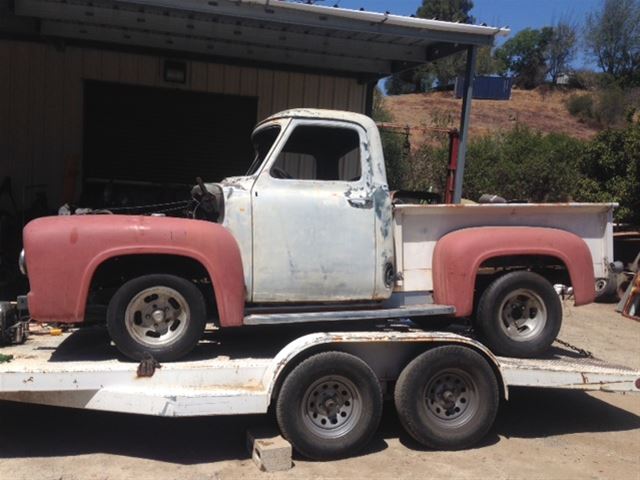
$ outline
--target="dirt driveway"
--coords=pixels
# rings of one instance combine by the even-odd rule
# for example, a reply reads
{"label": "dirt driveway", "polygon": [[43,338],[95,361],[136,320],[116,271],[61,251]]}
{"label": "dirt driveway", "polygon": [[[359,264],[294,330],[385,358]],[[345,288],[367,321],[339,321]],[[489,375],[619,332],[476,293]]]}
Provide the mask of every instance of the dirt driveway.
{"label": "dirt driveway", "polygon": [[[278,474],[258,473],[244,449],[245,428],[271,419],[261,416],[223,417],[198,419],[168,419],[15,404],[0,401],[0,479],[178,479],[182,480],[248,478],[280,479],[293,478],[394,478],[469,478],[514,479],[518,478],[583,479],[597,478],[640,479],[640,394],[587,393],[555,390],[512,389],[510,401],[503,404],[494,428],[482,444],[471,450],[456,452],[437,452],[425,450],[407,437],[399,426],[391,405],[387,403],[380,431],[367,451],[358,457],[334,462],[311,462],[296,458],[293,470]],[[617,316],[611,305],[593,305],[577,309],[567,308],[561,338],[591,350],[598,357],[640,369],[640,323]]]}

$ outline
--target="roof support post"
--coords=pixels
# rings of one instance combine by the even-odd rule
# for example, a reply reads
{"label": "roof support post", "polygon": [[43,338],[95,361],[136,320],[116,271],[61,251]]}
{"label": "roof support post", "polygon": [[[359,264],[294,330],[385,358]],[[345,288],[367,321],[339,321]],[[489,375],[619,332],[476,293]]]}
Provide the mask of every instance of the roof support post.
{"label": "roof support post", "polygon": [[459,132],[460,138],[454,187],[453,203],[461,203],[466,154],[468,135],[468,129],[470,118],[471,105],[473,92],[473,82],[475,74],[475,68],[477,53],[477,46],[468,46],[467,51],[467,56],[464,80],[463,98]]}

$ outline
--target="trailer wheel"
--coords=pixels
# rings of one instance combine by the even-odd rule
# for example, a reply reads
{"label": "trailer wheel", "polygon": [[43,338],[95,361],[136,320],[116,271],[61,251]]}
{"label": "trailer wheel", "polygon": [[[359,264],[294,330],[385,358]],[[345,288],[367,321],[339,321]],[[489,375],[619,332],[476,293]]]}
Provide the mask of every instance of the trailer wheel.
{"label": "trailer wheel", "polygon": [[498,383],[495,374],[488,363],[481,355],[467,347],[453,346],[441,346],[427,351],[414,359],[402,372],[396,384],[394,399],[399,418],[406,431],[418,442],[431,448],[453,450],[466,448],[476,443],[483,438],[492,426],[496,416],[499,403]]}
{"label": "trailer wheel", "polygon": [[193,283],[181,277],[163,274],[153,274],[139,277],[124,283],[117,291],[110,301],[107,311],[107,325],[109,333],[116,346],[123,354],[132,359],[139,360],[149,353],[158,361],[173,361],[189,353],[201,338],[206,324],[206,312],[204,299],[201,293]]}
{"label": "trailer wheel", "polygon": [[288,374],[284,381],[276,402],[276,415],[281,432],[301,455],[314,459],[325,459],[343,457],[351,454],[365,446],[377,429],[382,414],[382,395],[379,382],[375,374],[365,362],[355,356],[340,352],[322,352],[303,361]]}
{"label": "trailer wheel", "polygon": [[560,300],[552,285],[543,276],[527,271],[517,271],[503,275],[492,282],[482,295],[478,305],[476,323],[482,337],[493,352],[500,355],[516,357],[534,357],[540,355],[549,348],[559,333],[562,321],[562,308]]}

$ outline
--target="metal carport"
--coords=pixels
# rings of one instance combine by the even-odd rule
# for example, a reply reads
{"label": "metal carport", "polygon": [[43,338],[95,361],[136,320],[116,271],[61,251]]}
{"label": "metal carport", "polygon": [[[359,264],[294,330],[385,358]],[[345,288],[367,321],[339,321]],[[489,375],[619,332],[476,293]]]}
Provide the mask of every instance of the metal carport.
{"label": "metal carport", "polygon": [[460,127],[460,143],[454,202],[460,201],[465,156],[472,82],[477,47],[493,45],[496,36],[508,34],[508,29],[415,18],[379,13],[273,0],[90,0],[15,0],[16,15],[39,18],[39,35],[81,42],[97,42],[193,53],[214,57],[225,57],[274,65],[292,66],[361,75],[363,82],[373,82],[384,76],[430,62],[463,50],[467,50],[467,64]]}

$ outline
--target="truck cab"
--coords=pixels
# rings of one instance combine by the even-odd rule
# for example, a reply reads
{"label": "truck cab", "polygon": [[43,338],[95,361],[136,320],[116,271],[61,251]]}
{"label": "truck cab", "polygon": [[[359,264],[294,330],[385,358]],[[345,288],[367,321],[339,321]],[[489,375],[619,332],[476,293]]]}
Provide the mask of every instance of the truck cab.
{"label": "truck cab", "polygon": [[273,302],[331,302],[387,299],[392,294],[394,267],[391,204],[379,134],[374,122],[366,116],[347,112],[300,109],[286,111],[268,118],[257,126],[252,138],[256,152],[256,158],[247,176],[225,179],[220,185],[224,193],[224,224],[238,241],[243,262],[247,301],[256,303]]}

